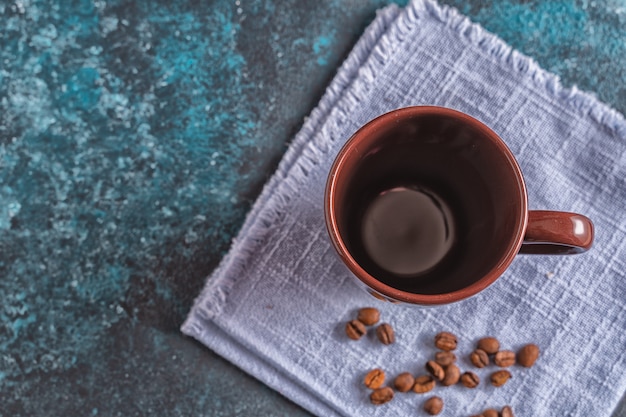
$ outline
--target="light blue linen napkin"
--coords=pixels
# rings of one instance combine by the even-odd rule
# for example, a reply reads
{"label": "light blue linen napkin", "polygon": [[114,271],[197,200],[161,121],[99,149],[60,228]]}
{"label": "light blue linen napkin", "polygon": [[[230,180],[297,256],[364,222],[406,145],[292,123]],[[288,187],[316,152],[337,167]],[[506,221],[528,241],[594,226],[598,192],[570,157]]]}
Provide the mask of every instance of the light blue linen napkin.
{"label": "light blue linen napkin", "polygon": [[[442,329],[459,335],[459,364],[462,370],[474,370],[483,380],[476,390],[461,386],[437,387],[431,394],[444,398],[446,415],[469,415],[510,404],[518,416],[609,416],[626,390],[626,122],[622,116],[583,92],[562,88],[557,78],[450,8],[442,7],[430,0],[415,0],[402,10],[394,6],[382,10],[355,47],[289,149],[274,176],[265,187],[227,256],[208,280],[181,330],[318,416],[383,416],[418,415],[427,394],[398,393],[392,402],[378,407],[371,404],[361,379],[373,367],[382,367],[391,378],[404,371],[423,375],[425,362],[434,356],[433,336]],[[478,118],[498,132],[517,157],[527,180],[530,208],[581,212],[593,219],[596,227],[596,242],[590,253],[574,256],[518,256],[506,273],[492,286],[473,298],[448,306],[422,309],[380,302],[359,289],[332,250],[325,231],[322,202],[326,176],[336,152],[358,127],[380,114],[399,107],[423,104],[453,107]],[[494,368],[475,369],[467,359],[478,338],[487,335],[498,336],[504,348],[515,350],[529,342],[537,343],[542,353],[534,368],[511,367],[512,380],[498,389],[485,382]],[[396,329],[397,343],[385,347],[370,333],[358,342],[346,338],[344,324],[355,316],[359,307],[378,306],[384,319]]]}

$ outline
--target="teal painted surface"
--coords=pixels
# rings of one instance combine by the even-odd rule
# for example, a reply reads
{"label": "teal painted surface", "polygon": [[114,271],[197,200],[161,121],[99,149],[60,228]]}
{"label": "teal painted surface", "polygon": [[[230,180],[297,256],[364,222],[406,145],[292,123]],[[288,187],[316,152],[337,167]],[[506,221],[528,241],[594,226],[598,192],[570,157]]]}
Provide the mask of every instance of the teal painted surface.
{"label": "teal painted surface", "polygon": [[[208,275],[223,256],[258,192],[273,170],[289,142],[362,31],[386,1],[330,0],[312,3],[293,1],[129,1],[7,1],[0,4],[0,300],[0,415],[258,415],[295,416],[308,414],[178,332],[178,328]],[[597,1],[446,1],[562,77],[565,84],[591,91],[617,109],[626,113],[626,0]]]}

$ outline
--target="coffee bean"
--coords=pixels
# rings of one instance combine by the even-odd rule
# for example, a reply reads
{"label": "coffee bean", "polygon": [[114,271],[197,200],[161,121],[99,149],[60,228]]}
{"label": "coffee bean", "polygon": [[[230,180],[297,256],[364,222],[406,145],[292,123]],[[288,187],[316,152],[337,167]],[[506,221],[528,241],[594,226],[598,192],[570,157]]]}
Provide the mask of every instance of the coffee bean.
{"label": "coffee bean", "polygon": [[473,415],[470,417],[484,417],[484,415],[483,414],[479,414],[477,415]]}
{"label": "coffee bean", "polygon": [[417,393],[425,393],[430,391],[434,388],[436,383],[434,378],[429,375],[423,375],[416,378],[413,388],[413,391]]}
{"label": "coffee bean", "polygon": [[487,409],[481,414],[485,417],[499,417],[499,414],[497,410],[493,409]]}
{"label": "coffee bean", "polygon": [[450,352],[443,351],[441,352],[437,352],[435,355],[435,362],[444,367],[448,366],[456,361],[456,356],[454,353]]}
{"label": "coffee bean", "polygon": [[368,372],[364,378],[364,382],[365,386],[371,389],[375,389],[380,388],[383,384],[385,380],[385,372],[381,369],[377,368]]}
{"label": "coffee bean", "polygon": [[405,372],[400,374],[395,378],[394,383],[394,387],[400,392],[407,392],[413,388],[415,381],[415,379],[412,374],[408,372]]}
{"label": "coffee bean", "polygon": [[390,324],[386,323],[382,323],[384,324],[379,325],[376,330],[376,334],[380,342],[386,345],[393,344],[395,341],[395,334],[393,329]]}
{"label": "coffee bean", "polygon": [[447,386],[449,386],[454,385],[458,383],[460,378],[460,372],[459,367],[454,364],[452,364],[445,368],[445,375],[442,381],[442,385]]}
{"label": "coffee bean", "polygon": [[393,390],[389,387],[383,387],[375,390],[370,394],[370,400],[372,404],[377,405],[381,405],[387,403],[393,399],[394,395]]}
{"label": "coffee bean", "polygon": [[479,385],[480,380],[478,376],[475,373],[468,371],[462,374],[460,378],[462,385],[468,388],[474,388]]}
{"label": "coffee bean", "polygon": [[456,349],[457,345],[457,339],[455,335],[449,332],[439,332],[435,337],[435,346],[440,349],[444,351],[451,351]]}
{"label": "coffee bean", "polygon": [[511,373],[507,370],[502,370],[491,373],[490,380],[493,386],[499,387],[505,384],[511,377]]}
{"label": "coffee bean", "polygon": [[501,411],[500,416],[503,417],[514,417],[513,411],[511,407],[509,406],[504,406]]}
{"label": "coffee bean", "polygon": [[360,321],[356,320],[351,320],[346,324],[346,328],[345,330],[348,337],[353,340],[357,340],[361,338],[366,332],[366,328]]}
{"label": "coffee bean", "polygon": [[367,326],[371,326],[379,322],[380,317],[380,313],[378,309],[371,307],[367,307],[359,309],[357,319]]}
{"label": "coffee bean", "polygon": [[428,361],[426,365],[426,369],[436,380],[441,381],[443,380],[445,376],[445,372],[443,368],[438,364],[434,361]]}
{"label": "coffee bean", "polygon": [[488,365],[489,363],[489,358],[487,354],[484,350],[480,349],[475,349],[470,355],[470,360],[474,366],[479,367],[477,368],[482,368]]}
{"label": "coffee bean", "polygon": [[492,337],[484,337],[478,341],[477,346],[478,349],[482,349],[484,351],[488,354],[494,354],[498,351],[500,347],[500,343],[499,342],[496,338]]}
{"label": "coffee bean", "polygon": [[511,351],[507,350],[502,350],[504,351],[499,351],[495,354],[494,358],[494,362],[497,366],[502,367],[507,367],[511,366],[515,364],[515,353]]}
{"label": "coffee bean", "polygon": [[430,398],[425,402],[423,407],[426,412],[431,415],[437,415],[442,411],[444,404],[442,399],[436,396]]}
{"label": "coffee bean", "polygon": [[519,364],[525,367],[532,367],[537,359],[539,355],[539,349],[537,345],[533,344],[528,344],[520,349],[517,355],[517,360]]}

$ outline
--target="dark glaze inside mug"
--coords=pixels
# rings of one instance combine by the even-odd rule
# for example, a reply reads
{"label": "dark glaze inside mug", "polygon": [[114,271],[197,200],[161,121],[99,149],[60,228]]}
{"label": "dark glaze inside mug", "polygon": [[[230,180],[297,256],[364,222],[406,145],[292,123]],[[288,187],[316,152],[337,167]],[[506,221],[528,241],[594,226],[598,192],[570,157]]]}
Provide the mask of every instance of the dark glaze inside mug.
{"label": "dark glaze inside mug", "polygon": [[478,292],[496,280],[512,261],[522,245],[528,218],[525,184],[517,162],[502,140],[487,126],[465,114],[446,108],[424,106],[400,109],[377,118],[356,132],[339,153],[329,175],[325,200],[327,226],[333,243],[344,262],[362,283],[386,297],[415,304],[442,304],[465,298]]}

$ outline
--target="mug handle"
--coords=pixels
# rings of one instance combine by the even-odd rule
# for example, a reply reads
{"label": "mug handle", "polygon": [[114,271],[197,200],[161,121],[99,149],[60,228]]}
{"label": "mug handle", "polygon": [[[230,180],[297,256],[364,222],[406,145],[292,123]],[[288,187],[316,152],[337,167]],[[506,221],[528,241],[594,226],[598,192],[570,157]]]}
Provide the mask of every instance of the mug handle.
{"label": "mug handle", "polygon": [[585,216],[576,213],[541,210],[529,210],[528,224],[523,242],[519,254],[575,254],[587,251],[592,245],[594,237],[594,226],[590,219]]}

